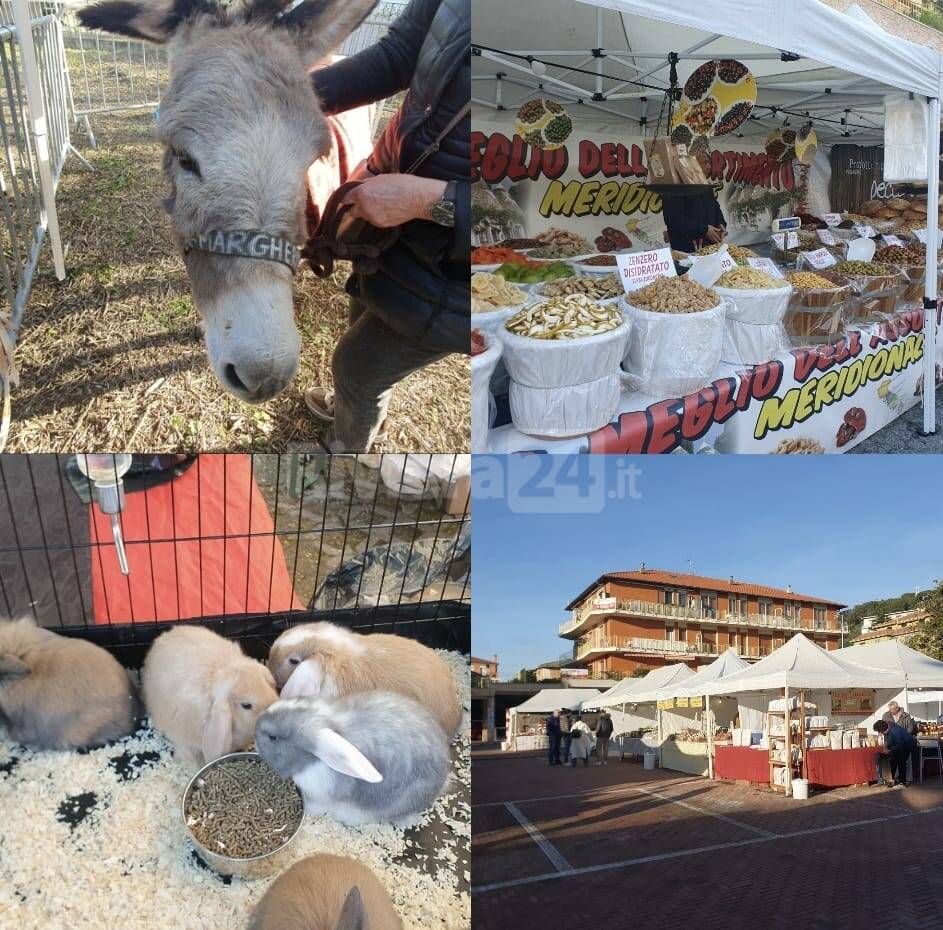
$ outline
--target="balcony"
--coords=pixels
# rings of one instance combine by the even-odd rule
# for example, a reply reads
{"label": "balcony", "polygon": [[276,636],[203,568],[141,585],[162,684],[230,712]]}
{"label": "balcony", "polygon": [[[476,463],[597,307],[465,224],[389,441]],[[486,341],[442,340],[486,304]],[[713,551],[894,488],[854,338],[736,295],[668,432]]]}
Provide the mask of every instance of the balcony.
{"label": "balcony", "polygon": [[649,655],[691,657],[717,655],[717,647],[711,644],[703,643],[690,644],[685,642],[631,637],[601,637],[593,637],[589,642],[577,644],[575,659],[579,660],[599,657],[607,653],[618,653],[627,652]]}
{"label": "balcony", "polygon": [[599,599],[583,609],[573,610],[570,620],[560,625],[559,636],[570,637],[584,633],[605,617],[615,615],[650,616],[668,620],[692,620],[726,626],[747,626],[783,630],[836,633],[847,632],[847,627],[835,626],[832,630],[810,621],[801,621],[795,618],[748,613],[744,614],[718,610],[714,615],[698,606],[683,607],[635,600],[618,602],[615,598]]}

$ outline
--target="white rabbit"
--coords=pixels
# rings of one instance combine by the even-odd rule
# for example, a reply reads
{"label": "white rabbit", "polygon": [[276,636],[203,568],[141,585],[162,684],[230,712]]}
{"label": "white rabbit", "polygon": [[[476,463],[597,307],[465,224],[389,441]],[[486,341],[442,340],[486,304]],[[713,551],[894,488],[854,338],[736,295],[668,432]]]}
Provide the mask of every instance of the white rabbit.
{"label": "white rabbit", "polygon": [[238,644],[201,627],[180,625],[159,636],[149,650],[142,672],[142,687],[145,704],[153,725],[173,741],[177,756],[186,763],[208,762],[224,754],[249,747],[253,739],[255,723],[261,713],[277,699],[274,681],[266,666],[243,654]]}
{"label": "white rabbit", "polygon": [[129,734],[135,729],[139,706],[126,670],[105,650],[85,640],[62,636],[36,625],[28,618],[14,621],[0,621],[0,722],[5,723],[11,737],[22,744],[49,749],[87,748],[101,745]]}
{"label": "white rabbit", "polygon": [[274,881],[254,910],[248,930],[402,930],[402,922],[395,910],[388,892],[374,873],[361,863],[349,858],[325,854],[317,854],[297,862]]}
{"label": "white rabbit", "polygon": [[256,749],[270,766],[301,788],[308,814],[327,814],[348,825],[384,821],[402,824],[430,806],[446,787],[449,774],[448,740],[434,716],[422,704],[402,695],[381,691],[349,695],[332,700],[320,698],[296,698],[279,700],[260,717],[256,726]]}
{"label": "white rabbit", "polygon": [[450,739],[455,734],[462,720],[462,711],[452,673],[446,663],[429,648],[406,637],[388,634],[359,634],[331,623],[320,622],[297,626],[281,634],[271,648],[268,663],[283,697],[317,696],[329,698],[360,692],[378,690],[398,692],[418,701],[430,709]]}

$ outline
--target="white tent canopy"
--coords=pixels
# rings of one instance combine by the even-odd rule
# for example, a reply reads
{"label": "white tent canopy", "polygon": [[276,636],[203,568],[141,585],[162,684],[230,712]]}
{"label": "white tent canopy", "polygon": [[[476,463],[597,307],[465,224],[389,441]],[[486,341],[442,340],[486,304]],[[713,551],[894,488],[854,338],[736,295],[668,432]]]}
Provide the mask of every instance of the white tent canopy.
{"label": "white tent canopy", "polygon": [[876,669],[836,656],[836,651],[828,651],[816,645],[801,633],[797,633],[785,644],[753,665],[713,682],[706,683],[700,690],[704,695],[726,695],[757,691],[772,691],[782,688],[829,690],[839,688],[898,688],[904,685],[903,673]]}
{"label": "white tent canopy", "polygon": [[725,677],[749,667],[749,663],[741,659],[732,647],[712,662],[681,682],[672,686],[658,689],[656,693],[658,701],[664,700],[676,697],[695,697],[704,695],[703,685]]}
{"label": "white tent canopy", "polygon": [[[591,702],[593,707],[612,707],[631,704],[651,703],[655,701],[657,689],[681,682],[694,674],[692,670],[681,662],[654,669],[642,678],[634,679],[625,679],[603,694],[596,700]],[[586,703],[586,708],[591,705]]]}
{"label": "white tent canopy", "polygon": [[[836,656],[864,665],[903,674],[905,686],[909,688],[927,687],[932,688],[943,688],[943,663],[919,652],[896,640],[887,640],[850,646],[836,651]],[[911,700],[919,700],[918,695],[911,695]]]}
{"label": "white tent canopy", "polygon": [[521,704],[511,709],[515,713],[550,713],[554,710],[566,708],[573,709],[579,708],[583,702],[597,698],[602,693],[596,689],[548,688],[540,691]]}

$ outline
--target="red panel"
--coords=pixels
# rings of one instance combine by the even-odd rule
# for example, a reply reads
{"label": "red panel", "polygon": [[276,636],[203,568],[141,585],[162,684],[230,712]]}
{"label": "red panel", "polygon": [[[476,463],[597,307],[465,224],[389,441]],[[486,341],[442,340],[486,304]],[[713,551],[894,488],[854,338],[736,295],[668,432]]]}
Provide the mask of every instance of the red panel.
{"label": "red panel", "polygon": [[178,479],[143,492],[128,494],[122,520],[131,575],[122,576],[112,542],[111,520],[94,505],[90,506],[90,541],[108,543],[92,553],[93,597],[95,624],[155,621],[302,609],[302,603],[295,597],[281,545],[275,540],[272,516],[252,476],[249,455],[201,455],[195,464]]}
{"label": "red panel", "polygon": [[830,750],[810,750],[807,754],[807,774],[810,784],[826,787],[837,787],[868,783],[876,780],[875,758],[877,753],[876,748],[865,748]]}
{"label": "red panel", "polygon": [[714,771],[717,778],[724,779],[748,781],[759,784],[769,784],[770,777],[768,751],[736,746],[716,746],[715,751]]}

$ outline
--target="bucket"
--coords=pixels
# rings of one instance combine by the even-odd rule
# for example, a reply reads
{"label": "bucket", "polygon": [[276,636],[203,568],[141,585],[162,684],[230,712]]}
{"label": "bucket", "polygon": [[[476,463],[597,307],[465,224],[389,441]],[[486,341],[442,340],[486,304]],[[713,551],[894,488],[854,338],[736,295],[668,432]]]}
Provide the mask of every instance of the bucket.
{"label": "bucket", "polygon": [[809,783],[808,780],[802,779],[792,779],[792,794],[794,799],[801,800],[808,800]]}
{"label": "bucket", "polygon": [[655,753],[652,751],[646,751],[644,754],[644,770],[653,770],[655,767]]}

